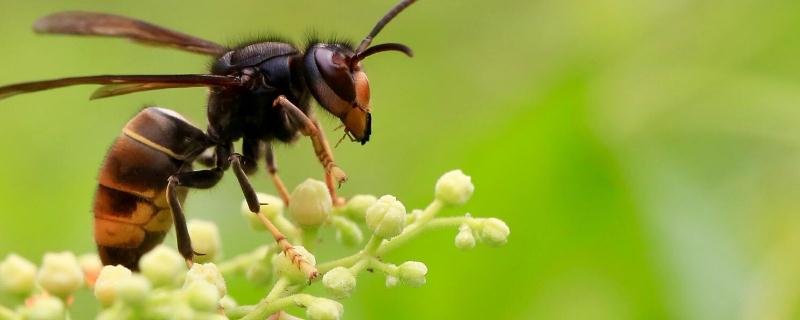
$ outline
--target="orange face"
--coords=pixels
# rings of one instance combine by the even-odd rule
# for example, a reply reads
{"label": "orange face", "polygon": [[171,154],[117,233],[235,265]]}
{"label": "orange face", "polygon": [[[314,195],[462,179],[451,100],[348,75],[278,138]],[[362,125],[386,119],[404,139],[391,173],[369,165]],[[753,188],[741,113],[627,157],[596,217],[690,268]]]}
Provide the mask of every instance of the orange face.
{"label": "orange face", "polygon": [[354,61],[355,53],[345,46],[320,44],[313,47],[306,53],[305,61],[306,71],[306,78],[312,93],[321,106],[341,120],[347,133],[355,140],[363,144],[368,141],[371,131],[370,98],[369,85],[366,74],[362,71],[360,62]]}

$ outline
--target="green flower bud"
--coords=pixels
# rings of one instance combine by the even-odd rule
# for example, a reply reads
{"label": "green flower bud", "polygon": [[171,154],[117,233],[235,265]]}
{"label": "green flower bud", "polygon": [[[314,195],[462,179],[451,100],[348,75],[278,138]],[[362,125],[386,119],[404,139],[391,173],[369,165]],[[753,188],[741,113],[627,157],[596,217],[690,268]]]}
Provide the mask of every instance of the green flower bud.
{"label": "green flower bud", "polygon": [[142,256],[139,262],[140,272],[151,281],[151,283],[157,287],[168,286],[176,286],[180,281],[182,276],[185,272],[186,268],[186,264],[182,256],[175,250],[164,245],[160,245]]}
{"label": "green flower bud", "polygon": [[375,236],[385,239],[389,239],[400,234],[404,228],[406,211],[404,205],[394,197],[390,195],[384,195],[375,203],[367,209],[366,216],[366,223]]}
{"label": "green flower bud", "polygon": [[[283,214],[284,208],[284,202],[278,197],[263,193],[257,193],[257,198],[261,204],[259,213],[264,215],[267,218],[271,220],[279,215]],[[263,231],[267,230],[264,225],[255,213],[251,212],[245,199],[242,203],[240,212],[245,218],[252,229],[258,231]]]}
{"label": "green flower bud", "polygon": [[195,310],[206,312],[213,312],[217,310],[219,306],[220,297],[219,292],[213,284],[201,281],[197,281],[190,284],[186,289],[187,296],[189,304]]}
{"label": "green flower bud", "polygon": [[81,269],[74,254],[70,252],[64,252],[60,253],[48,253],[44,255],[43,262],[38,274],[37,279],[41,287],[49,293],[61,298],[66,298],[80,287],[83,283],[84,277]]}
{"label": "green flower bud", "polygon": [[336,234],[336,240],[344,245],[349,246],[354,246],[360,244],[363,240],[363,234],[361,230],[357,224],[345,218],[341,218],[336,225],[337,229]]}
{"label": "green flower bud", "polygon": [[427,274],[427,269],[426,265],[420,262],[414,261],[407,261],[399,266],[398,270],[398,274],[400,281],[410,286],[415,287],[420,287],[426,283],[425,275]]}
{"label": "green flower bud", "polygon": [[143,276],[137,274],[119,280],[117,284],[117,296],[123,301],[130,305],[138,305],[142,303],[148,295],[152,288],[150,282]]}
{"label": "green flower bud", "polygon": [[132,277],[132,272],[123,266],[118,265],[116,266],[104,266],[101,270],[94,286],[94,293],[98,301],[104,306],[110,306],[116,299],[118,295],[118,285],[121,280]]}
{"label": "green flower bud", "polygon": [[29,320],[63,320],[65,317],[65,310],[63,302],[55,297],[43,295],[42,296],[38,296],[32,299],[30,304],[23,309],[21,313],[24,319]]}
{"label": "green flower bud", "polygon": [[232,309],[238,306],[238,304],[230,295],[226,295],[219,300],[219,304],[223,309],[228,310]]}
{"label": "green flower bud", "polygon": [[200,281],[212,284],[217,288],[220,296],[224,296],[226,293],[226,285],[224,279],[215,264],[211,263],[199,264],[201,263],[195,263],[187,273],[183,288],[188,288],[192,283]]}
{"label": "green flower bud", "polygon": [[386,278],[385,284],[387,288],[391,288],[396,287],[399,282],[399,279],[395,276],[391,275],[387,275]]}
{"label": "green flower bud", "polygon": [[0,264],[0,291],[23,296],[27,295],[34,289],[36,273],[36,266],[29,261],[13,253],[7,256]]}
{"label": "green flower bud", "polygon": [[255,284],[266,285],[270,284],[272,279],[273,270],[272,265],[272,261],[269,259],[260,259],[254,263],[250,265],[246,271],[246,277],[248,281]]}
{"label": "green flower bud", "polygon": [[483,220],[482,225],[480,236],[482,241],[487,244],[491,246],[499,246],[505,244],[510,233],[510,230],[506,223],[501,220],[494,218],[490,218]]}
{"label": "green flower bud", "polygon": [[454,170],[444,174],[437,182],[435,186],[435,197],[442,202],[453,205],[461,205],[467,202],[471,197],[474,191],[474,186],[471,181],[471,177],[466,175],[460,170]]}
{"label": "green flower bud", "polygon": [[341,318],[343,311],[343,306],[339,303],[335,301],[327,299],[321,298],[314,298],[311,302],[307,307],[306,314],[309,320],[337,320]]}
{"label": "green flower bud", "polygon": [[455,246],[460,249],[465,250],[474,248],[476,241],[471,229],[467,224],[463,224],[459,227],[459,231],[455,239]]}
{"label": "green flower bud", "polygon": [[321,225],[328,217],[332,209],[332,200],[326,185],[323,182],[311,179],[307,179],[295,188],[291,195],[291,200],[289,206],[289,210],[295,222],[304,227],[313,227]]}
{"label": "green flower bud", "polygon": [[356,279],[352,272],[348,269],[343,267],[337,267],[324,274],[322,281],[323,285],[327,288],[329,293],[335,298],[340,299],[349,298],[356,285]]}
{"label": "green flower bud", "polygon": [[[284,276],[292,283],[304,283],[308,281],[307,275],[291,261],[291,256],[287,257],[283,251],[273,256],[272,263],[277,276]],[[299,254],[312,266],[316,266],[316,260],[314,256],[302,246],[294,246],[294,250]]]}
{"label": "green flower bud", "polygon": [[195,255],[194,261],[200,263],[204,263],[213,261],[219,256],[221,256],[221,242],[218,228],[213,222],[198,220],[191,220],[187,225],[189,234],[192,241],[192,246],[195,251],[204,255]]}
{"label": "green flower bud", "polygon": [[352,219],[356,221],[364,221],[367,209],[377,201],[376,197],[372,195],[355,195],[346,203],[345,210],[346,214]]}

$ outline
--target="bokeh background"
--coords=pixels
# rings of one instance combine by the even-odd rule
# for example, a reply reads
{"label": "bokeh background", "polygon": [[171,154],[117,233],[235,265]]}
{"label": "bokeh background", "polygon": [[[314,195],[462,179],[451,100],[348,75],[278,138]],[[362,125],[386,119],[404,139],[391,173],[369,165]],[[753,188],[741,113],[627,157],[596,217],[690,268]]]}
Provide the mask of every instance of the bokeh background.
{"label": "bokeh background", "polygon": [[[377,55],[365,63],[373,87],[374,139],[364,146],[346,142],[334,150],[337,160],[350,176],[341,193],[394,194],[414,209],[430,202],[434,181],[445,171],[459,167],[472,176],[477,188],[471,203],[445,213],[500,217],[512,228],[509,244],[496,250],[480,246],[467,253],[453,247],[456,230],[427,234],[386,259],[424,261],[429,267],[428,284],[421,288],[384,288],[382,276],[368,274],[360,280],[355,296],[344,302],[348,319],[790,319],[800,317],[800,42],[800,2],[743,0],[663,1],[587,0],[561,1],[422,1],[416,4],[387,27],[376,42],[404,42],[418,53],[412,60],[397,54]],[[0,101],[0,257],[14,251],[38,263],[46,251],[92,252],[91,205],[97,171],[107,148],[126,121],[145,104],[165,105],[204,126],[204,89],[169,90],[88,102],[91,86],[57,90]],[[0,1],[0,83],[79,75],[114,73],[202,73],[209,62],[206,57],[171,50],[144,47],[121,40],[33,35],[29,26],[38,17],[58,10],[93,10],[129,15],[222,43],[275,32],[301,42],[309,30],[359,41],[395,1],[56,1]],[[212,220],[220,226],[227,256],[233,256],[270,240],[249,230],[237,212],[242,198],[231,174],[216,189],[190,193],[188,217]],[[307,140],[276,150],[282,175],[289,186],[322,174]],[[242,303],[252,303],[266,293],[240,279],[229,279],[229,286]],[[344,254],[327,233],[321,260]],[[263,170],[254,180],[260,191],[275,192]],[[78,298],[76,318],[88,318],[96,311]],[[324,119],[331,140],[333,120]]]}

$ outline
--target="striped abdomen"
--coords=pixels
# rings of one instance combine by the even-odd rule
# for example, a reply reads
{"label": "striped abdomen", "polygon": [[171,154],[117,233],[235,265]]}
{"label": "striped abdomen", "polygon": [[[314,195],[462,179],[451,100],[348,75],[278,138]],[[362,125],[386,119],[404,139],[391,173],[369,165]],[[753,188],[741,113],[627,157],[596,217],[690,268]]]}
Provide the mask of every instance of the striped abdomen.
{"label": "striped abdomen", "polygon": [[[108,152],[98,178],[99,182],[94,203],[94,235],[100,257],[104,265],[122,265],[137,271],[139,258],[161,242],[171,227],[173,219],[165,195],[168,178],[177,173],[191,170],[191,163],[197,155],[207,148],[210,144],[204,133],[173,111],[152,107],[143,110],[129,121]],[[180,202],[184,201],[187,191],[180,188]]]}

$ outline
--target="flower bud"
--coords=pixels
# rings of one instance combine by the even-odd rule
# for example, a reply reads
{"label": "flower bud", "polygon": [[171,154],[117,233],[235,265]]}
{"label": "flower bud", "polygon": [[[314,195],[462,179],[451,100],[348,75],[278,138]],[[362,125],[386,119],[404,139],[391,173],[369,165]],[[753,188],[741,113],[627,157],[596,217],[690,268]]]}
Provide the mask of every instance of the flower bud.
{"label": "flower bud", "polygon": [[343,267],[337,267],[324,274],[322,281],[323,285],[327,288],[329,293],[335,298],[340,299],[349,298],[356,285],[356,279],[352,272],[348,269]]}
{"label": "flower bud", "polygon": [[366,223],[375,236],[385,239],[389,239],[400,234],[404,228],[406,211],[404,205],[393,196],[389,195],[384,195],[375,203],[367,209],[366,216]]}
{"label": "flower bud", "polygon": [[462,205],[468,201],[474,191],[474,186],[471,181],[471,177],[466,175],[460,170],[453,170],[440,177],[435,186],[435,198],[447,204],[454,205]]}
{"label": "flower bud", "polygon": [[[257,193],[257,197],[261,205],[259,214],[263,214],[267,218],[271,220],[282,214],[285,206],[282,200],[278,197],[263,193]],[[240,211],[242,215],[248,222],[252,230],[263,231],[267,229],[255,213],[251,212],[245,199],[242,203]]]}
{"label": "flower bud", "polygon": [[249,282],[256,284],[267,285],[271,283],[273,271],[272,265],[272,261],[268,259],[259,259],[259,260],[251,264],[246,271],[246,277]]}
{"label": "flower bud", "polygon": [[225,281],[215,264],[211,263],[199,264],[201,263],[195,263],[187,273],[183,288],[188,288],[192,283],[200,281],[212,284],[216,287],[219,293],[219,296],[224,296],[226,293],[226,286]]}
{"label": "flower bud", "polygon": [[198,311],[211,312],[216,311],[219,306],[220,297],[219,292],[213,284],[201,281],[197,281],[190,284],[186,289],[187,296],[189,304],[192,308]]}
{"label": "flower bud", "polygon": [[425,275],[427,274],[427,269],[426,265],[420,262],[414,261],[407,261],[399,266],[398,271],[398,276],[401,281],[406,284],[413,287],[420,287],[426,283]]}
{"label": "flower bud", "polygon": [[94,288],[94,293],[98,301],[104,306],[110,306],[116,299],[118,295],[118,285],[121,280],[132,277],[132,272],[123,266],[118,265],[113,267],[109,265],[102,268],[96,281]]}
{"label": "flower bud", "polygon": [[221,256],[221,242],[218,228],[213,222],[198,220],[191,220],[187,225],[189,234],[192,241],[192,246],[194,251],[203,254],[201,255],[195,255],[194,262],[203,263],[214,261],[219,256]]}
{"label": "flower bud", "polygon": [[84,277],[81,269],[74,254],[70,252],[64,252],[60,253],[48,253],[44,255],[43,262],[38,274],[37,279],[42,288],[48,292],[63,299],[67,297],[75,291],[82,285]]}
{"label": "flower bud", "polygon": [[52,296],[40,295],[31,300],[32,302],[22,310],[23,319],[30,320],[61,320],[65,319],[65,309],[62,301]]}
{"label": "flower bud", "polygon": [[386,278],[385,284],[387,288],[391,288],[396,287],[399,282],[399,279],[395,276],[391,275],[387,275]]}
{"label": "flower bud", "polygon": [[321,225],[328,217],[332,209],[332,200],[326,185],[323,182],[311,179],[307,179],[295,188],[291,195],[291,200],[289,206],[289,210],[295,222],[304,227],[312,227]]}
{"label": "flower bud", "polygon": [[78,257],[78,262],[84,274],[86,281],[90,287],[93,287],[96,280],[99,275],[101,268],[102,270],[103,265],[97,254],[91,253],[87,253],[89,254],[84,254]]}
{"label": "flower bud", "polygon": [[343,311],[343,306],[339,303],[335,301],[327,299],[321,298],[315,298],[307,307],[306,314],[309,320],[337,320],[341,318]]}
{"label": "flower bud", "polygon": [[238,304],[230,295],[226,295],[219,300],[219,305],[225,310],[229,310],[234,308],[238,306]]}
{"label": "flower bud", "polygon": [[140,272],[151,281],[152,284],[157,287],[168,286],[173,286],[178,284],[186,269],[186,265],[182,256],[175,250],[164,245],[160,245],[143,255],[139,262]]}
{"label": "flower bud", "polygon": [[355,195],[346,203],[345,210],[346,214],[352,219],[356,221],[363,221],[365,218],[366,210],[377,201],[376,197],[372,195]]}
{"label": "flower bud", "polygon": [[499,219],[493,218],[489,218],[482,221],[482,227],[480,236],[482,241],[487,244],[491,246],[499,246],[505,244],[510,233],[510,230],[506,223]]}
{"label": "flower bud", "polygon": [[[304,283],[308,281],[308,277],[297,265],[292,262],[291,257],[287,257],[284,251],[273,256],[272,262],[276,273],[279,276],[285,276],[291,283]],[[312,266],[316,266],[316,260],[314,256],[302,246],[293,246],[295,252],[296,252]]]}
{"label": "flower bud", "polygon": [[119,280],[117,284],[117,294],[120,299],[130,305],[138,305],[142,303],[148,295],[152,288],[150,282],[143,276],[137,274]]}
{"label": "flower bud", "polygon": [[363,240],[363,234],[361,230],[357,224],[352,221],[348,220],[342,217],[337,225],[336,240],[344,245],[349,246],[354,246],[360,244]]}
{"label": "flower bud", "polygon": [[23,296],[28,294],[34,289],[36,273],[36,266],[29,261],[13,253],[7,256],[0,264],[0,291]]}
{"label": "flower bud", "polygon": [[459,231],[455,239],[455,246],[460,249],[465,250],[474,248],[476,241],[471,229],[467,224],[463,224],[459,227]]}

